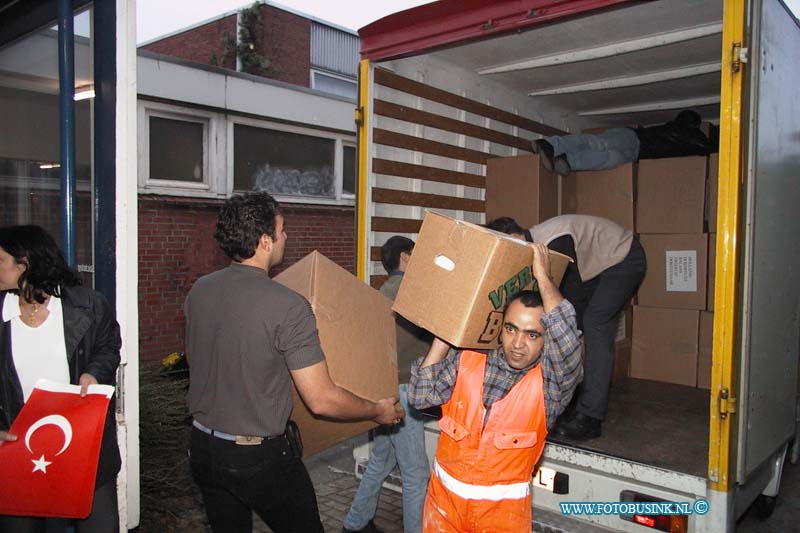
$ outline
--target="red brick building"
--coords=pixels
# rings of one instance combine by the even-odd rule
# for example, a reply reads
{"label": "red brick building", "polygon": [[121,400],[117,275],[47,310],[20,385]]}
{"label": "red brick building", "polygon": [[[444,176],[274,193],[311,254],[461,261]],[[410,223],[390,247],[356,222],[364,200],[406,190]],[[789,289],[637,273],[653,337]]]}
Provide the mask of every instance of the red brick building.
{"label": "red brick building", "polygon": [[138,68],[138,109],[139,183],[138,187],[140,360],[152,364],[169,353],[184,350],[183,299],[196,278],[228,263],[212,239],[218,208],[233,193],[256,189],[270,191],[283,205],[289,241],[282,270],[316,249],[353,273],[355,268],[355,126],[352,113],[355,105],[358,39],[355,33],[263,2],[256,8],[263,23],[259,51],[269,64],[264,77],[241,72],[243,60],[229,50],[241,42],[236,29],[243,21],[241,12],[229,13],[139,46]]}

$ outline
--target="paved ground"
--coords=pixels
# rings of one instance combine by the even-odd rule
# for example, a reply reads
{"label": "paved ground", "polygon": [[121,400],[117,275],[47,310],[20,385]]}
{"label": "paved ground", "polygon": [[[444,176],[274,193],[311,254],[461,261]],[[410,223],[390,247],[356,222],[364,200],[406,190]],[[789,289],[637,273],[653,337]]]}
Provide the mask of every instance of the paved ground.
{"label": "paved ground", "polygon": [[[191,481],[186,451],[190,426],[185,404],[186,380],[149,376],[142,383],[142,426],[141,441],[142,473],[142,510],[139,533],[170,531],[195,533],[209,531],[199,492]],[[358,481],[354,474],[353,441],[347,442],[307,459],[306,463],[315,487],[322,519],[327,533],[340,532],[342,522],[357,489]],[[780,492],[773,515],[767,520],[760,520],[752,508],[747,512],[737,526],[738,533],[800,532],[800,525],[796,522],[800,514],[800,464],[793,465],[786,462]],[[384,533],[397,533],[402,531],[402,506],[400,493],[383,488],[375,523]],[[261,533],[270,531],[263,523],[257,520],[254,530]]]}

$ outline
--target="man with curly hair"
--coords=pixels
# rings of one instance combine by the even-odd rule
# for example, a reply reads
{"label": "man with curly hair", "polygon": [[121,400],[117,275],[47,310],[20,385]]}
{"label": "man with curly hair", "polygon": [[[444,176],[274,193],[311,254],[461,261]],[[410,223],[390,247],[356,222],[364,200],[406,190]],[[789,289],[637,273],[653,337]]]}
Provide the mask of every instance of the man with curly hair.
{"label": "man with curly hair", "polygon": [[225,268],[197,279],[185,301],[187,355],[191,369],[188,402],[193,421],[190,451],[190,463],[194,479],[200,487],[209,521],[214,531],[251,532],[253,511],[257,513],[274,532],[323,532],[315,495],[289,420],[292,408],[291,381],[306,404],[315,415],[348,420],[373,420],[381,424],[399,423],[404,412],[396,406],[396,397],[373,402],[354,395],[331,382],[310,304],[305,298],[268,277],[269,269],[282,261],[287,237],[278,203],[266,192],[254,192],[231,197],[221,209],[214,238],[233,263]]}

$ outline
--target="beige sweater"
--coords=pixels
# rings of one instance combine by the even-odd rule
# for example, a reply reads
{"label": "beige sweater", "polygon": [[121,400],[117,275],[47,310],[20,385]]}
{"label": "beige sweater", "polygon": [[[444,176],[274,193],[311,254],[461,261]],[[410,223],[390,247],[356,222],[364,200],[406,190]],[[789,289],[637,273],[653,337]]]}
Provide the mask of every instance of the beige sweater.
{"label": "beige sweater", "polygon": [[605,270],[621,262],[628,255],[633,239],[633,233],[619,225],[605,218],[585,215],[562,215],[547,220],[531,228],[531,234],[534,241],[549,244],[552,240],[565,235],[570,235],[574,240],[578,270],[583,281],[591,280]]}

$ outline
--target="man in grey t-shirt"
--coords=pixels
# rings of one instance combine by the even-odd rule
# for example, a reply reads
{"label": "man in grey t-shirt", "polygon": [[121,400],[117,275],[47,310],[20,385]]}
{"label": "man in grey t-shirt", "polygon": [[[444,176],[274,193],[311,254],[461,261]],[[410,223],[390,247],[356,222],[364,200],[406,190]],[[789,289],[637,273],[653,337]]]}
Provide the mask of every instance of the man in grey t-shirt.
{"label": "man in grey t-shirt", "polygon": [[214,237],[221,249],[233,260],[230,266],[196,280],[185,301],[187,355],[190,365],[189,409],[194,419],[190,449],[192,474],[201,489],[208,518],[213,531],[252,531],[252,511],[256,512],[274,532],[323,532],[313,487],[287,423],[292,409],[291,381],[310,410],[317,415],[347,420],[373,420],[381,424],[396,424],[403,418],[403,410],[395,406],[397,397],[371,402],[336,386],[330,379],[311,307],[304,297],[268,278],[269,269],[282,261],[287,236],[278,204],[268,193],[254,192],[230,198],[221,209]]}

